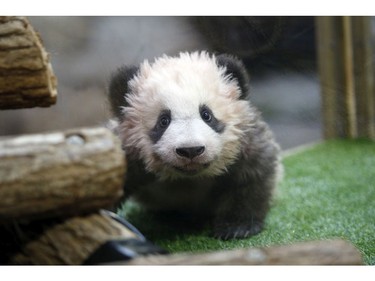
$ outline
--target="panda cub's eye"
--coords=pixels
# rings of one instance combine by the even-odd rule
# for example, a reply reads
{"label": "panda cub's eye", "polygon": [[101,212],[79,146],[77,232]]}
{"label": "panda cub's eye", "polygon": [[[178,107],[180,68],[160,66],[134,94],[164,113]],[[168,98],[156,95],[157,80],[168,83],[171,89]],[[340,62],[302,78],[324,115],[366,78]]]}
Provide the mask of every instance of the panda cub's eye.
{"label": "panda cub's eye", "polygon": [[214,114],[208,106],[203,104],[204,105],[200,105],[199,110],[200,115],[203,121],[216,132],[218,133],[222,133],[223,132],[225,128],[225,124],[219,120],[218,120]]}
{"label": "panda cub's eye", "polygon": [[149,136],[151,140],[153,143],[157,143],[163,135],[165,131],[166,131],[172,120],[172,118],[171,111],[167,109],[161,111],[154,126],[149,132]]}
{"label": "panda cub's eye", "polygon": [[204,107],[203,109],[202,107],[200,114],[202,119],[206,122],[210,122],[212,119],[212,113],[209,111],[210,110]]}
{"label": "panda cub's eye", "polygon": [[159,121],[159,125],[161,128],[165,128],[169,126],[171,120],[169,115],[165,114],[164,114],[160,116]]}

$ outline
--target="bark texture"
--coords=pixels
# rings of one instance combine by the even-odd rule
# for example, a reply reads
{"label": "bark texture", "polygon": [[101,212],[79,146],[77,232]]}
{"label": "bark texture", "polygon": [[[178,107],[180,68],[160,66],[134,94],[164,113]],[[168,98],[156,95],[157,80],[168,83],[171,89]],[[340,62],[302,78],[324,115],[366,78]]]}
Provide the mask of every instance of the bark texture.
{"label": "bark texture", "polygon": [[19,136],[14,138],[0,139],[0,224],[12,221],[28,221],[43,218],[49,218],[75,215],[110,207],[120,199],[123,193],[123,182],[125,171],[125,158],[117,137],[112,134],[107,128],[89,128],[73,129],[62,132]]}
{"label": "bark texture", "polygon": [[136,238],[135,234],[118,222],[103,214],[97,213],[87,216],[71,218],[49,229],[37,239],[29,243],[16,255],[12,258],[11,263],[16,264],[55,265],[80,265],[100,246],[104,243],[110,240],[129,238]]}
{"label": "bark texture", "polygon": [[55,104],[57,96],[56,84],[57,84],[56,78],[53,72],[48,53],[45,50],[39,36],[34,30],[25,17],[9,17],[0,16],[0,109],[10,109],[34,107],[46,107]]}

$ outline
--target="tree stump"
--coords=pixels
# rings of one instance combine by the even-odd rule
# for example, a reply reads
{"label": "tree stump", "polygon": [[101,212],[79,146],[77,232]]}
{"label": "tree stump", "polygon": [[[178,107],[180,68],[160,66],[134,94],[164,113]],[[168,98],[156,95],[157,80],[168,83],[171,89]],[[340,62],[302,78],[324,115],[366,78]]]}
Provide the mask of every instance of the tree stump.
{"label": "tree stump", "polygon": [[36,219],[75,215],[113,206],[121,197],[123,193],[123,183],[125,171],[125,158],[118,139],[109,129],[98,127],[100,128],[91,128],[73,129],[61,132],[19,136],[14,138],[8,138],[0,139],[0,224],[15,221],[28,221]]}
{"label": "tree stump", "polygon": [[56,84],[57,84],[48,55],[44,48],[38,35],[29,23],[25,17],[12,17],[0,16],[0,109],[10,109],[34,107],[46,107],[55,104],[57,96]]}

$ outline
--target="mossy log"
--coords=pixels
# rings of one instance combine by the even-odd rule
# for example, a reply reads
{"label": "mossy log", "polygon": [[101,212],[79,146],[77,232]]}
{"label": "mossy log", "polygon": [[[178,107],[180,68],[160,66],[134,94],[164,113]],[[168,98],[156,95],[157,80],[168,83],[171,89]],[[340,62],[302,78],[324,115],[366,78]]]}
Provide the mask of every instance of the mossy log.
{"label": "mossy log", "polygon": [[0,109],[10,109],[36,107],[46,107],[55,104],[57,96],[56,84],[57,84],[56,78],[53,72],[48,53],[45,50],[39,37],[25,17],[18,17],[0,16]]}
{"label": "mossy log", "polygon": [[36,219],[80,214],[98,209],[111,207],[121,198],[123,191],[123,182],[125,171],[125,158],[117,137],[113,135],[111,131],[105,128],[89,128],[73,129],[61,132],[30,135],[24,135],[16,137],[0,139],[0,224],[15,221],[28,221]]}

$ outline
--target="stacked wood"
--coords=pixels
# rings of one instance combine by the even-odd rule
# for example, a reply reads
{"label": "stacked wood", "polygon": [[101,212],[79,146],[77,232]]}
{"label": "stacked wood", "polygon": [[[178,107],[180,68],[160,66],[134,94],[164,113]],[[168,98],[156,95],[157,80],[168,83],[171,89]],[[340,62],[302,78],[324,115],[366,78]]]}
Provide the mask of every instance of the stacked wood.
{"label": "stacked wood", "polygon": [[316,17],[317,37],[317,48],[321,89],[324,129],[324,138],[336,138],[340,137],[355,138],[362,137],[375,139],[375,100],[373,54],[374,52],[371,33],[371,21],[370,17],[322,17]]}
{"label": "stacked wood", "polygon": [[25,17],[8,17],[0,16],[0,109],[9,109],[33,107],[37,106],[42,107],[46,107],[55,104],[57,95],[56,84],[56,79],[52,69],[48,54],[45,50],[38,35],[29,23]]}
{"label": "stacked wood", "polygon": [[12,221],[28,221],[37,219],[71,215],[84,213],[110,207],[121,198],[123,191],[123,182],[125,171],[125,158],[118,139],[112,132],[105,128],[84,128],[80,129],[73,129],[61,132],[19,136],[0,140],[0,224]]}
{"label": "stacked wood", "polygon": [[[19,136],[8,138],[0,138],[0,244],[1,251],[0,263],[8,263],[10,257],[16,255],[12,262],[44,264],[79,264],[100,245],[109,239],[131,236],[128,230],[110,218],[99,215],[98,210],[104,208],[112,208],[122,196],[126,163],[119,139],[107,128],[81,128],[58,132]],[[40,106],[45,107],[54,104],[57,96],[56,81],[48,55],[43,46],[41,40],[25,17],[0,17],[0,109],[13,109]],[[68,243],[76,239],[77,245]],[[81,217],[90,213],[89,217]]]}

